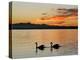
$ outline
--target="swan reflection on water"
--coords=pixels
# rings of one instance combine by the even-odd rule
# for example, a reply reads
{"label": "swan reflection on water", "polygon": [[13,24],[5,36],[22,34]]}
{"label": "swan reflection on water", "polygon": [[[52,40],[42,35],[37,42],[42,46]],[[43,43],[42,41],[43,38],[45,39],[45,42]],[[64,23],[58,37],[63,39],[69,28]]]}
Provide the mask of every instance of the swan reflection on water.
{"label": "swan reflection on water", "polygon": [[53,47],[55,49],[59,49],[61,46],[58,44],[54,44],[54,46],[52,42],[50,42],[50,47],[47,47],[44,45],[43,44],[38,46],[38,44],[39,43],[35,42],[36,46],[36,54],[38,51],[38,49],[42,51],[46,49],[44,48],[50,48],[51,53],[53,51]]}

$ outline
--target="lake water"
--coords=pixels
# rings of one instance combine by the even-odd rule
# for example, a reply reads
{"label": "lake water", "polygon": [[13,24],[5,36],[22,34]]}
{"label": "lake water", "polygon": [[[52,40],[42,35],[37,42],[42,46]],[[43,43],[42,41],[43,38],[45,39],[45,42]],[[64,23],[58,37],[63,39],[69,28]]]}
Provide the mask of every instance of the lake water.
{"label": "lake water", "polygon": [[[78,50],[77,46],[78,40],[78,36],[76,35],[78,35],[77,31],[78,33],[77,29],[47,29],[39,30],[33,29],[35,30],[12,30],[12,54],[13,58],[19,58],[32,57],[36,57],[49,56],[53,56],[68,55],[73,55],[78,53],[77,50]],[[35,42],[38,42],[38,45],[44,44],[45,45],[48,47],[50,47],[50,42],[53,42],[53,44],[57,44],[55,43],[62,45],[60,46],[63,46],[58,49],[57,50],[53,48],[53,50],[51,53],[50,48],[44,48],[46,49],[42,51],[38,49],[38,51],[36,54],[36,48],[35,50],[36,47]]]}

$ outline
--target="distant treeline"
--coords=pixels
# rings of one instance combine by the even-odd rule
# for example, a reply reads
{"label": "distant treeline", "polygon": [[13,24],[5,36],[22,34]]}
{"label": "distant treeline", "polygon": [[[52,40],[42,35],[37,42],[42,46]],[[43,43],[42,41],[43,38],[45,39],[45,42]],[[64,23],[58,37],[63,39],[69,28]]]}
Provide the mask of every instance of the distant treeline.
{"label": "distant treeline", "polygon": [[20,23],[16,24],[9,24],[9,29],[78,29],[78,27],[76,26],[51,26],[44,24],[37,24],[25,23]]}

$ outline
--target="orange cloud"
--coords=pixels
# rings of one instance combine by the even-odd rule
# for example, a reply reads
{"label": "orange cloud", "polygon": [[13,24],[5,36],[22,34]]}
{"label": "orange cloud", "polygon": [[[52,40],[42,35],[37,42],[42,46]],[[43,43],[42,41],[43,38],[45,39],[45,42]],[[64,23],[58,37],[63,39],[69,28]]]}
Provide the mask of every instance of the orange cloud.
{"label": "orange cloud", "polygon": [[78,25],[77,18],[78,20],[77,16],[67,16],[69,17],[61,16],[54,16],[56,17],[52,17],[47,19],[48,18],[44,19],[37,19],[33,21],[32,22],[32,23],[37,24],[44,24],[51,25],[64,26],[77,26]]}

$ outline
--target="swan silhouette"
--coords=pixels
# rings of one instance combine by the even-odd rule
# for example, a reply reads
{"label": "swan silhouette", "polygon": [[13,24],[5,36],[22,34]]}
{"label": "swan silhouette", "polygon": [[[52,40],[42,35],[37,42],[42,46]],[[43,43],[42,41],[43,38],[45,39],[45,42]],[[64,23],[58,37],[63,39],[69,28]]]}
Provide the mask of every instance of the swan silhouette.
{"label": "swan silhouette", "polygon": [[38,49],[43,51],[45,48],[49,48],[44,46],[46,45],[40,45],[39,47],[37,42],[35,42],[36,46],[36,54],[38,51]]}
{"label": "swan silhouette", "polygon": [[37,42],[35,42],[36,46],[36,50],[38,47],[38,49],[43,50],[46,48],[48,48],[44,46],[46,45],[40,45],[39,47]]}
{"label": "swan silhouette", "polygon": [[51,48],[58,49],[61,47],[59,44],[54,44],[54,46],[52,42],[49,44],[51,44]]}

